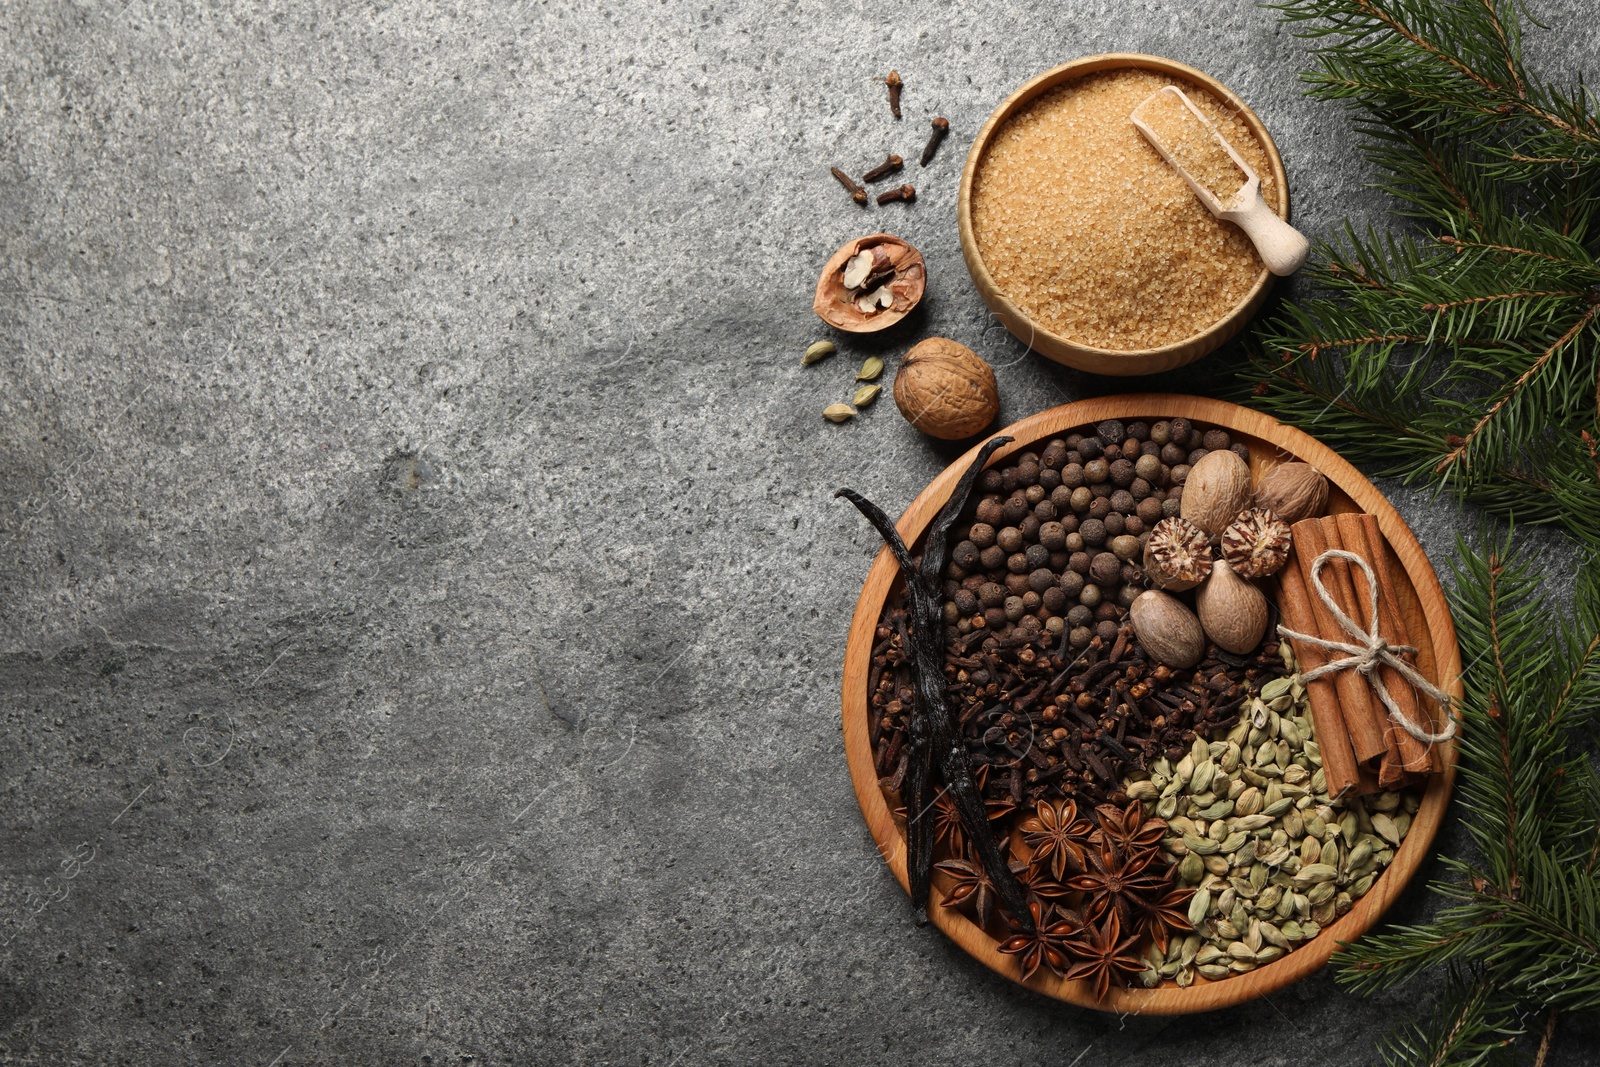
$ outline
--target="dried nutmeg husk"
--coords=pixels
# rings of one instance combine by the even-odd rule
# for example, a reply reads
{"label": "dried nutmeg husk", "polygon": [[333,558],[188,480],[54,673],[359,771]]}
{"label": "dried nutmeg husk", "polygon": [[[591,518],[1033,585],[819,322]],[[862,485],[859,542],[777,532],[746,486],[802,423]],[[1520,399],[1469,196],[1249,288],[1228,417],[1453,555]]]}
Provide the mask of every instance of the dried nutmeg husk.
{"label": "dried nutmeg husk", "polygon": [[1255,504],[1270,509],[1289,526],[1305,518],[1322,516],[1326,511],[1329,489],[1326,477],[1309,464],[1302,462],[1288,462],[1280,465],[1264,475],[1255,489]]}
{"label": "dried nutmeg husk", "polygon": [[1192,467],[1183,486],[1180,515],[1213,537],[1217,536],[1239,513],[1250,505],[1252,496],[1250,469],[1240,456],[1228,449],[1208,452]]}
{"label": "dried nutmeg husk", "polygon": [[1215,561],[1209,577],[1196,594],[1196,604],[1199,621],[1206,634],[1216,645],[1239,656],[1251,652],[1260,644],[1266,632],[1268,620],[1268,606],[1264,594],[1254,585],[1239,576],[1226,559]]}
{"label": "dried nutmeg husk", "polygon": [[923,432],[942,439],[957,440],[974,435],[984,429],[998,414],[1000,403],[993,369],[966,346],[949,339],[934,337],[920,342],[902,357],[893,385],[895,403],[907,421]]}
{"label": "dried nutmeg husk", "polygon": [[1145,573],[1150,582],[1159,588],[1174,592],[1184,591],[1196,587],[1208,576],[1213,564],[1213,555],[1207,534],[1191,522],[1180,517],[1168,517],[1156,524],[1145,544],[1143,562]]}
{"label": "dried nutmeg husk", "polygon": [[901,237],[879,232],[848,242],[837,251],[824,267],[815,292],[813,308],[816,314],[830,325],[850,333],[868,333],[880,331],[900,321],[916,307],[925,293],[926,271],[922,255]]}
{"label": "dried nutmeg husk", "polygon": [[1292,535],[1289,525],[1271,510],[1264,507],[1255,507],[1242,512],[1223,532],[1221,539],[1221,555],[1237,574],[1248,579],[1259,579],[1277,573],[1287,562],[1292,546]]}
{"label": "dried nutmeg husk", "polygon": [[1141,646],[1153,660],[1172,669],[1185,669],[1199,662],[1204,650],[1205,637],[1200,620],[1180,601],[1168,594],[1157,590],[1148,590],[1137,596],[1130,607],[1129,618]]}

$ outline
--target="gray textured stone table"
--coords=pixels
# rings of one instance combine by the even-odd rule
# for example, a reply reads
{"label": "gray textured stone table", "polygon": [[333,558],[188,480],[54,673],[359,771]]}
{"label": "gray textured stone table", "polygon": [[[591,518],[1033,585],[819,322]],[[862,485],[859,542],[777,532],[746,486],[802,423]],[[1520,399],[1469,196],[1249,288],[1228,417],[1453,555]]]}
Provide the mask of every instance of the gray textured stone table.
{"label": "gray textured stone table", "polygon": [[[0,1064],[788,1063],[1353,1064],[1429,987],[1360,1002],[1319,976],[1253,1007],[1181,1021],[1106,1018],[1048,1002],[990,975],[932,931],[916,929],[856,810],[841,754],[836,689],[848,616],[875,544],[869,528],[828,493],[846,481],[897,510],[953,455],[914,434],[886,402],[844,428],[820,422],[856,358],[906,343],[852,344],[832,366],[801,369],[815,270],[840,241],[883,223],[927,254],[932,290],[917,330],[966,340],[997,364],[1007,419],[1124,384],[1066,372],[1026,354],[987,317],[961,267],[954,225],[956,179],[967,142],[989,110],[1024,78],[1079,54],[1122,49],[1161,53],[1209,70],[1249,100],[1279,139],[1302,226],[1329,235],[1342,218],[1381,220],[1342,112],[1299,95],[1303,48],[1268,12],[1234,2],[572,4],[220,5],[118,0],[103,5],[7,4],[0,17]],[[917,151],[936,112],[956,129],[911,208],[856,210],[825,173]],[[1582,0],[1544,0],[1536,60],[1571,75],[1593,59],[1597,26]],[[1392,495],[1438,562],[1465,520],[1451,505],[1397,489]],[[893,65],[906,77],[906,122],[893,124],[875,80]],[[1203,367],[1140,387],[1206,388]],[[1572,562],[1550,538],[1551,568]]]}

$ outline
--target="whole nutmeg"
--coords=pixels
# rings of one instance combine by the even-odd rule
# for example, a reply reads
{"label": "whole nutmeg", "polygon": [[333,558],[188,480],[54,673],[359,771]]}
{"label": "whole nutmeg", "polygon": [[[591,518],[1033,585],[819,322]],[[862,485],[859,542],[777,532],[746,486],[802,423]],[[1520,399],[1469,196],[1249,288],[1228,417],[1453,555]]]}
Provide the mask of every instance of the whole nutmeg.
{"label": "whole nutmeg", "polygon": [[978,434],[998,415],[999,403],[996,381],[991,367],[967,347],[949,339],[934,337],[920,342],[903,356],[893,384],[894,399],[901,413],[914,427],[932,436],[947,440],[958,440]]}
{"label": "whole nutmeg", "polygon": [[1224,559],[1214,561],[1210,575],[1196,594],[1196,605],[1200,624],[1209,638],[1224,650],[1239,655],[1251,652],[1260,644],[1266,632],[1268,621],[1268,606],[1265,596],[1257,587],[1238,575]]}
{"label": "whole nutmeg", "polygon": [[1140,644],[1153,660],[1170,668],[1185,669],[1199,662],[1205,647],[1205,635],[1200,621],[1183,603],[1169,594],[1156,590],[1147,590],[1134,599],[1129,610],[1129,617]]}
{"label": "whole nutmeg", "polygon": [[1292,533],[1290,527],[1268,508],[1256,507],[1244,511],[1224,531],[1221,537],[1221,555],[1238,575],[1248,579],[1258,579],[1277,573],[1286,563],[1292,547]]}
{"label": "whole nutmeg", "polygon": [[1191,467],[1184,482],[1180,515],[1213,537],[1219,535],[1238,514],[1250,505],[1252,495],[1250,468],[1238,455],[1230,451],[1209,452]]}
{"label": "whole nutmeg", "polygon": [[1255,501],[1258,506],[1268,508],[1287,524],[1291,525],[1305,518],[1321,516],[1326,509],[1329,489],[1327,479],[1311,465],[1303,462],[1290,462],[1278,466],[1263,476],[1255,491]]}

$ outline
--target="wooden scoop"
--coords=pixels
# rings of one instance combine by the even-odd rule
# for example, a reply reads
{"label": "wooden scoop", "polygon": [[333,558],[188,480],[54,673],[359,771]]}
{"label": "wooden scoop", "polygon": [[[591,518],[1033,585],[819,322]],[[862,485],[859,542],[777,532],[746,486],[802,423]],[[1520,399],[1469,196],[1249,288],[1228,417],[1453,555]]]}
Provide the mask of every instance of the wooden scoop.
{"label": "wooden scoop", "polygon": [[1301,267],[1309,252],[1308,240],[1273,211],[1261,196],[1259,176],[1177,86],[1166,86],[1142,102],[1130,116],[1132,123],[1175,170],[1214,216],[1235,223],[1251,238],[1264,264],[1274,275],[1287,276]]}

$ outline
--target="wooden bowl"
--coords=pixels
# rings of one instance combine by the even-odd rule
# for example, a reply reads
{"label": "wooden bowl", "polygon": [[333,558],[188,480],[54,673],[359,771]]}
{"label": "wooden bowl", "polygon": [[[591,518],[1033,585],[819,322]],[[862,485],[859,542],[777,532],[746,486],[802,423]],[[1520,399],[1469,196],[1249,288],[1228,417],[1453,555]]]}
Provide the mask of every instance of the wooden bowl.
{"label": "wooden bowl", "polygon": [[1277,194],[1276,211],[1287,220],[1289,210],[1287,177],[1275,144],[1261,120],[1227,87],[1199,70],[1162,57],[1129,53],[1115,53],[1084,57],[1055,68],[1025,83],[996,109],[979,132],[969,151],[958,194],[958,221],[963,257],[977,289],[992,312],[1020,342],[1057,362],[1092,373],[1116,376],[1151,374],[1176,368],[1207,355],[1237,334],[1265,301],[1274,277],[1264,268],[1246,296],[1224,317],[1194,337],[1155,348],[1136,350],[1113,350],[1098,348],[1062,337],[1037,324],[1001,290],[985,266],[972,223],[972,193],[977,170],[992,138],[1005,122],[1041,94],[1061,84],[1100,71],[1134,68],[1152,70],[1203,88],[1236,112],[1263,146],[1269,160]]}
{"label": "wooden bowl", "polygon": [[[1349,463],[1320,442],[1261,413],[1232,404],[1192,396],[1143,394],[1102,397],[1049,409],[999,432],[1016,440],[995,453],[991,465],[1046,440],[1107,419],[1186,417],[1200,424],[1221,427],[1250,447],[1252,472],[1257,476],[1291,458],[1312,463],[1330,479],[1330,511],[1364,511],[1374,515],[1407,580],[1392,591],[1418,651],[1417,662],[1422,673],[1454,696],[1461,697],[1459,650],[1446,599],[1437,577],[1411,530],[1379,491]],[[1443,747],[1443,771],[1431,777],[1408,832],[1389,867],[1345,916],[1285,957],[1245,974],[1214,982],[1197,977],[1193,986],[1114,989],[1105,1000],[1096,1000],[1086,982],[1066,982],[1043,969],[1024,985],[1038,992],[1073,1004],[1117,1013],[1180,1014],[1224,1008],[1270,993],[1321,968],[1343,941],[1353,940],[1369,929],[1403,890],[1427,855],[1445,812],[1455,776],[1456,751],[1452,743]],[[903,888],[908,888],[905,840],[879,786],[868,730],[868,678],[875,629],[888,597],[902,587],[893,559],[885,548],[875,559],[857,604],[849,634],[843,673],[843,729],[846,755],[857,798],[879,848]],[[936,871],[928,910],[933,922],[974,958],[1013,981],[1022,982],[1017,957],[999,953],[994,938],[959,911],[941,907],[948,881]],[[977,452],[977,445],[935,479],[907,509],[897,526],[908,545],[915,545]],[[909,908],[884,916],[884,923],[911,925],[912,917]]]}

